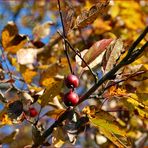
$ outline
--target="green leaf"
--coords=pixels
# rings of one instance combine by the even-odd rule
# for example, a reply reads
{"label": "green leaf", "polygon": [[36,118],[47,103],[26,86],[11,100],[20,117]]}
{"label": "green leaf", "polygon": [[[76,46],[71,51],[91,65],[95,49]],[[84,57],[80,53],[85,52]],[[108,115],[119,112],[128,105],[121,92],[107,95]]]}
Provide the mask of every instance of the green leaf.
{"label": "green leaf", "polygon": [[112,133],[126,137],[126,133],[125,129],[123,129],[120,125],[115,119],[113,116],[108,113],[104,111],[99,111],[101,112],[98,112],[94,118],[90,118],[90,122],[95,126],[99,128],[102,128]]}
{"label": "green leaf", "polygon": [[138,98],[137,94],[131,93],[130,92],[130,97],[127,98],[126,103],[124,99],[123,102],[123,103],[128,106],[130,107],[128,107],[131,112],[133,112],[140,117],[144,119],[148,119],[148,106],[144,104],[141,102],[140,103],[140,98]]}
{"label": "green leaf", "polygon": [[[105,136],[117,146],[117,147],[122,148],[127,148],[127,146],[117,137],[111,132],[110,132],[107,130],[103,128],[100,128],[101,131],[104,135]],[[124,136],[124,140],[127,141],[127,140]],[[127,142],[126,141],[126,143],[127,143]]]}

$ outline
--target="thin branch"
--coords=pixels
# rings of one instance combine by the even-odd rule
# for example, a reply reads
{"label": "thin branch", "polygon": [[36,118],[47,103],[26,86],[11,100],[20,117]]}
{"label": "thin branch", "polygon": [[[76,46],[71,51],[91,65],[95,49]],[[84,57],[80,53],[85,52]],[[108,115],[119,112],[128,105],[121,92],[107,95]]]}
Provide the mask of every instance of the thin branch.
{"label": "thin branch", "polygon": [[[146,27],[146,29],[144,31],[139,37],[132,45],[129,50],[129,51],[123,60],[117,65],[106,74],[91,88],[80,98],[80,102],[77,104],[79,104],[87,99],[88,99],[89,96],[97,90],[100,86],[102,84],[111,77],[122,67],[126,65],[126,61],[130,58],[131,58],[131,54],[135,48],[141,41],[144,38],[148,31],[148,27]],[[55,121],[43,134],[40,139],[41,140],[37,142],[39,143],[35,143],[32,147],[33,148],[39,147],[38,146],[43,144],[45,140],[52,132],[55,127],[56,127],[68,117],[73,108],[70,108],[70,107],[58,118],[59,119]],[[143,50],[147,47],[145,46],[141,48],[143,49],[141,50]],[[139,56],[138,54],[137,57]],[[66,40],[65,41],[66,43]]]}
{"label": "thin branch", "polygon": [[[58,1],[59,12],[61,20],[63,31],[63,35],[65,39],[67,37],[66,34],[64,25],[62,12],[61,9],[60,0],[56,0]],[[73,75],[73,72],[70,60],[68,52],[68,46],[65,40],[64,41],[64,45],[65,43],[64,49],[65,55],[66,55],[69,66],[71,72]]]}
{"label": "thin branch", "polygon": [[[128,64],[126,64],[127,60],[131,57],[132,50],[133,51],[136,47],[146,35],[148,32],[148,25],[143,32],[132,45],[129,50],[127,54],[119,64],[117,65],[107,73],[93,86],[83,95],[82,96],[80,99],[79,103],[77,104],[79,104],[85,100],[89,98],[90,95],[98,89],[100,85],[101,85],[107,80],[111,77],[122,67]],[[145,45],[142,50],[143,50],[147,47]],[[139,56],[138,54],[137,57]]]}
{"label": "thin branch", "polygon": [[82,61],[83,63],[84,61],[84,63],[89,70],[93,76],[95,80],[96,83],[98,80],[98,78],[95,72],[91,69],[87,63],[82,57],[80,53],[76,50],[74,48],[68,40],[58,31],[57,31],[60,35],[66,42],[71,49]]}
{"label": "thin branch", "polygon": [[137,72],[131,75],[130,76],[120,80],[112,83],[108,85],[108,86],[104,88],[103,92],[111,87],[120,83],[126,81],[131,78],[138,76],[146,72],[144,71],[141,71]]}
{"label": "thin branch", "polygon": [[132,55],[131,53],[131,58],[128,59],[126,63],[127,64],[129,64],[136,60],[137,57],[144,51],[147,46],[148,48],[148,42],[147,42],[140,48],[142,49],[138,49],[135,51],[133,51]]}

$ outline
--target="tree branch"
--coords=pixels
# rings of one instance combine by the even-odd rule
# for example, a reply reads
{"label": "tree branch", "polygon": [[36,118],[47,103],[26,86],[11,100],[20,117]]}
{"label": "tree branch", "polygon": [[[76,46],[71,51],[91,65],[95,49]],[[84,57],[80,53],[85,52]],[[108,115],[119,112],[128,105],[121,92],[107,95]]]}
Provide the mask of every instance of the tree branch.
{"label": "tree branch", "polygon": [[74,48],[66,38],[58,31],[59,35],[63,38],[71,49],[82,61],[83,63],[84,61],[84,63],[89,70],[93,76],[95,80],[96,83],[98,80],[98,78],[96,74],[89,66],[86,62],[82,57],[80,53],[81,52],[79,52],[76,50]]}
{"label": "tree branch", "polygon": [[[131,58],[132,59],[131,55],[134,53],[133,51],[136,47],[146,35],[148,31],[148,27],[146,27],[146,29],[144,31],[137,39],[132,45],[129,49],[129,52],[127,54],[119,64],[117,65],[106,74],[93,86],[83,95],[82,96],[80,99],[79,103],[77,104],[79,104],[89,98],[90,95],[96,91],[99,87],[101,85],[107,80],[111,77],[122,67],[126,65],[127,65],[127,61]],[[62,122],[69,116],[70,111],[72,111],[72,108],[70,107],[57,119],[59,120],[57,120],[45,131],[41,137],[41,140],[37,143],[36,143],[31,147],[34,148],[35,148],[44,143],[45,139],[50,135],[55,127],[56,127]],[[147,43],[143,45],[139,51],[145,51],[143,50],[147,47]],[[138,52],[134,58],[135,59],[142,53],[140,52]],[[65,41],[66,43],[66,40]]]}
{"label": "tree branch", "polygon": [[[58,2],[59,11],[61,20],[61,22],[63,30],[63,34],[64,38],[68,38],[67,37],[65,30],[63,19],[63,17],[61,9],[60,0],[57,0]],[[65,44],[64,49],[65,55],[66,55],[69,66],[71,72],[73,75],[73,72],[70,60],[68,52],[68,46],[65,40],[64,41],[64,46]]]}
{"label": "tree branch", "polygon": [[[97,90],[100,85],[101,85],[107,80],[115,74],[119,69],[125,65],[127,65],[127,62],[129,58],[132,58],[131,55],[133,51],[136,47],[146,35],[148,32],[148,26],[147,26],[140,36],[137,39],[132,45],[129,49],[128,53],[127,54],[119,64],[117,65],[107,73],[93,86],[83,95],[82,96],[80,99],[79,103],[77,104],[79,104],[85,100],[88,99],[91,94]],[[144,51],[144,48],[145,50],[147,44],[146,44],[142,47],[142,51]],[[135,56],[137,57],[140,55]]]}

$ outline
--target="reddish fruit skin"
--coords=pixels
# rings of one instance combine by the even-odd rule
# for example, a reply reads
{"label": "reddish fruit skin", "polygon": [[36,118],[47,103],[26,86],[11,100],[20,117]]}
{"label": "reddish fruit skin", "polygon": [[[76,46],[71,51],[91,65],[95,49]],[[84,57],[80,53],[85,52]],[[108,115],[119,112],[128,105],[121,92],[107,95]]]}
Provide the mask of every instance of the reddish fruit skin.
{"label": "reddish fruit skin", "polygon": [[79,86],[79,80],[77,76],[72,74],[69,74],[65,79],[65,83],[68,88],[75,88]]}
{"label": "reddish fruit skin", "polygon": [[32,118],[33,117],[37,116],[38,112],[37,111],[34,107],[30,108],[29,109],[29,114]]}
{"label": "reddish fruit skin", "polygon": [[79,96],[76,94],[78,93],[76,93],[71,90],[66,94],[65,93],[63,100],[66,106],[73,106],[77,105],[77,104],[79,101]]}

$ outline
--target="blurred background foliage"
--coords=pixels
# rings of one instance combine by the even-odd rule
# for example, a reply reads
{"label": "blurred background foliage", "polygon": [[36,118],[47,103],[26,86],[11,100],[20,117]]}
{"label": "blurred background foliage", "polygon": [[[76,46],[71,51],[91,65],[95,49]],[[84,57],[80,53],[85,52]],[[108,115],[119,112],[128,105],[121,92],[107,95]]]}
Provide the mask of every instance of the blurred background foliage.
{"label": "blurred background foliage", "polygon": [[[4,28],[9,21],[13,21],[17,26],[20,34],[27,35],[35,48],[39,51],[41,47],[45,47],[44,51],[38,54],[37,61],[30,66],[22,65],[16,61],[16,51],[14,55],[11,49],[6,51],[9,53],[7,54],[9,61],[9,67],[12,73],[23,78],[28,85],[22,86],[22,83],[18,79],[15,83],[16,87],[26,90],[35,90],[37,93],[45,87],[50,87],[54,82],[55,87],[60,86],[59,92],[61,91],[62,81],[54,76],[58,74],[64,76],[69,73],[69,69],[63,50],[61,38],[57,32],[57,30],[61,30],[61,24],[56,0],[4,0],[0,2],[0,32]],[[63,14],[65,17],[65,24],[68,38],[73,47],[79,49],[79,51],[90,48],[96,41],[106,38],[122,38],[126,50],[129,47],[142,31],[148,24],[148,4],[146,0],[132,0],[128,1],[124,0],[111,0],[108,7],[99,10],[98,14],[90,19],[85,16],[85,12],[90,13],[96,11],[93,6],[98,4],[99,0],[64,0],[66,1],[61,1]],[[15,125],[13,125],[6,115],[4,118],[1,113],[2,121],[2,128],[0,128],[0,134],[1,138],[0,142],[4,148],[10,147],[13,148],[20,148],[30,144],[32,144],[32,138],[31,127],[29,123],[25,121]],[[86,147],[96,147],[99,145],[102,147],[115,147],[115,145],[109,141],[102,144],[99,139],[100,134],[92,127],[86,135],[80,134],[78,141],[75,145]],[[147,128],[146,123],[138,119],[134,116],[129,124],[133,127],[132,132],[129,132],[129,136],[137,140],[141,135],[142,130]],[[138,87],[137,91],[139,94],[148,93],[147,80],[138,83],[129,81],[124,85],[132,88]],[[93,78],[88,71],[81,82],[81,86],[77,91],[79,95],[92,85]],[[144,56],[136,61],[135,64],[146,64],[148,56],[147,49],[143,54]],[[78,68],[74,58],[75,55],[70,51],[71,61],[76,74],[80,74],[79,68]],[[51,120],[46,116],[39,121],[49,128]],[[10,94],[6,96],[10,99],[14,100],[19,96]],[[42,106],[46,105],[48,101],[38,101]],[[109,95],[114,95],[121,92],[123,95],[123,92],[110,90],[113,94]],[[64,142],[62,140],[57,143],[60,147]],[[143,97],[143,100],[146,104],[148,100]],[[44,29],[50,33],[44,34]],[[146,37],[141,44],[148,39],[148,37]],[[65,144],[65,146],[71,146],[70,142],[69,144]],[[144,65],[141,69],[148,68]],[[128,115],[124,111],[123,116]],[[20,130],[18,135],[16,129]],[[44,27],[40,25],[44,23]],[[0,108],[4,108],[3,104]],[[3,89],[3,84],[0,89]],[[49,116],[54,116],[49,113]],[[7,70],[5,63],[4,66]],[[136,132],[133,132],[135,128]],[[43,33],[43,38],[41,35]],[[54,114],[59,114],[59,112]],[[21,73],[21,76],[18,74]],[[122,117],[122,115],[118,115]],[[9,135],[9,137],[5,136]]]}

